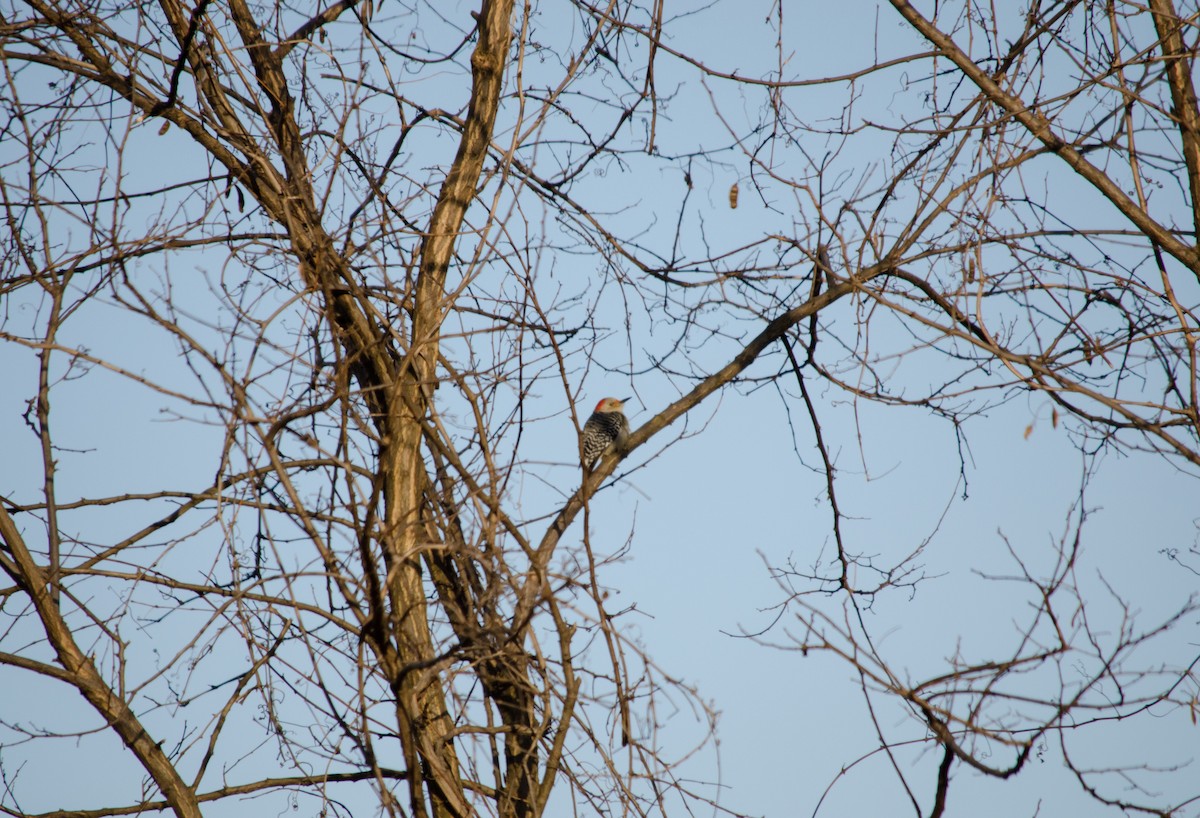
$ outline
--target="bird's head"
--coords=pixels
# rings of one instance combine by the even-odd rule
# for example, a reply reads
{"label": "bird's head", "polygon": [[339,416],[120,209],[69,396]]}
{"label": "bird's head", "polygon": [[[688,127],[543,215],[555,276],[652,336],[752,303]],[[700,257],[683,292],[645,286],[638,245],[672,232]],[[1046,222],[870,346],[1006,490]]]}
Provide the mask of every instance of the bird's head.
{"label": "bird's head", "polygon": [[623,412],[624,402],[632,398],[628,397],[623,399],[607,397],[600,400],[596,406],[595,412]]}

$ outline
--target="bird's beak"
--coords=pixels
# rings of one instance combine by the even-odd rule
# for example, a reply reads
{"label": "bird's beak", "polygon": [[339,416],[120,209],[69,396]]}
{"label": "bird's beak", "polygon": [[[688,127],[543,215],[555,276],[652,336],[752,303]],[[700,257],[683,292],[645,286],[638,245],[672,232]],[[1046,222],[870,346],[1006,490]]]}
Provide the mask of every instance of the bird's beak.
{"label": "bird's beak", "polygon": [[623,403],[627,402],[633,399],[632,396],[620,400]]}

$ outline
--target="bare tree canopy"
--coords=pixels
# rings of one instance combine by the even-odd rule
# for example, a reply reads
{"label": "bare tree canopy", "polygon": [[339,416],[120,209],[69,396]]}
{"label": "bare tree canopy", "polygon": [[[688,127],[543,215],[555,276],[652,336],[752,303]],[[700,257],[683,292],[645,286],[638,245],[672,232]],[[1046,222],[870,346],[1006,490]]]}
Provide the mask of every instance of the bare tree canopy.
{"label": "bare tree canopy", "polygon": [[[1159,562],[1157,580],[1128,584],[1104,566],[1091,487],[1109,476],[1134,488],[1149,467],[1193,497],[1200,486],[1200,107],[1195,89],[1200,9],[1174,0],[976,3],[969,0],[701,3],[325,0],[321,2],[0,0],[0,203],[4,215],[0,316],[0,814],[22,816],[313,814],[429,818],[752,813],[722,779],[717,716],[725,705],[677,673],[636,624],[660,602],[619,597],[622,563],[651,547],[674,551],[655,580],[666,595],[735,596],[688,583],[711,553],[732,551],[772,583],[724,634],[703,634],[710,664],[738,664],[721,646],[786,660],[786,677],[814,707],[855,708],[847,746],[788,724],[786,702],[764,732],[763,756],[801,742],[830,757],[828,776],[796,775],[800,813],[986,814],[968,799],[972,779],[1017,788],[1040,775],[1102,814],[1200,815],[1195,751],[1172,737],[1200,718],[1199,547],[1163,532],[1198,518],[1197,503],[1169,521],[1137,508],[1130,560]],[[982,440],[1021,439],[1045,464],[1068,451],[1073,474],[1061,497],[1026,496],[1006,509],[988,492]],[[604,395],[626,396],[633,429],[593,465],[581,466],[580,428]],[[953,560],[934,553],[952,513],[975,521]],[[955,587],[1002,590],[931,613],[920,605]],[[881,489],[877,452],[895,445],[906,486]],[[648,534],[636,511],[642,499],[673,514],[669,532]],[[729,498],[758,488],[754,501],[707,507],[697,483]],[[705,525],[709,513],[732,520],[743,542]],[[837,671],[816,691],[813,654]]]}

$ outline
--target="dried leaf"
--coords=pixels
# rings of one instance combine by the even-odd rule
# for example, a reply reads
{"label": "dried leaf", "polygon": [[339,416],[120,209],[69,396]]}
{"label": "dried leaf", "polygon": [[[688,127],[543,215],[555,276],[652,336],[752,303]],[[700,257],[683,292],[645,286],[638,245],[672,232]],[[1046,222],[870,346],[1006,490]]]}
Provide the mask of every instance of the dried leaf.
{"label": "dried leaf", "polygon": [[1033,431],[1034,426],[1031,424],[1026,427],[1024,434],[1024,439],[1028,440]]}
{"label": "dried leaf", "polygon": [[731,209],[736,209],[738,205],[739,188],[737,183],[735,182],[731,187],[729,191],[729,202]]}
{"label": "dried leaf", "polygon": [[170,126],[169,120],[164,120],[158,131],[159,136],[166,134]]}

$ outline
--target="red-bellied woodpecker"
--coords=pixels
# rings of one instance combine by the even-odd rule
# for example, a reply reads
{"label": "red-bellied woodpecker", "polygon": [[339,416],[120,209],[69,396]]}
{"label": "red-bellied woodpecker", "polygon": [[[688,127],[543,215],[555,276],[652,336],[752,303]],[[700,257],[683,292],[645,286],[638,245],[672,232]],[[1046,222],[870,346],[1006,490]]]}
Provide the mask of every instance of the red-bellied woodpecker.
{"label": "red-bellied woodpecker", "polygon": [[630,398],[620,399],[608,397],[600,400],[595,409],[584,425],[582,439],[582,461],[585,466],[590,467],[613,445],[622,443],[628,435],[629,429],[628,421],[623,412],[624,401]]}

